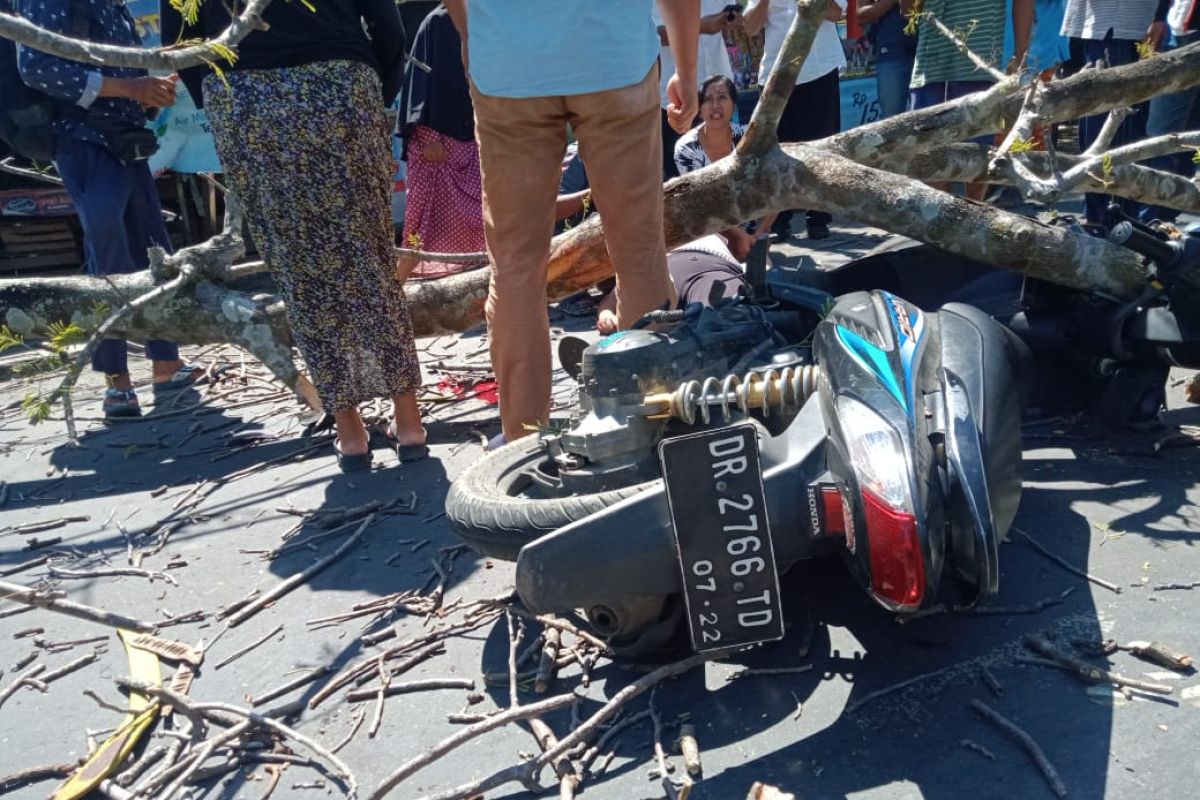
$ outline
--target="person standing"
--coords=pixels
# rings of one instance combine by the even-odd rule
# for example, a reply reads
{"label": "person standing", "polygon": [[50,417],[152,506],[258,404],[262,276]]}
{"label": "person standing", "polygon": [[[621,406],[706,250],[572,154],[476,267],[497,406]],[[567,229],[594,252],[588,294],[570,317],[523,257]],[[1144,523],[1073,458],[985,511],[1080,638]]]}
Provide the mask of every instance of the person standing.
{"label": "person standing", "polygon": [[862,25],[869,25],[868,38],[873,48],[877,90],[881,118],[886,118],[905,111],[908,105],[908,96],[917,46],[917,36],[905,34],[907,22],[902,11],[902,0],[860,0],[856,8],[856,19]]}
{"label": "person standing", "polygon": [[[203,66],[181,73],[193,96],[207,110],[228,184],[244,208],[253,239],[279,282],[294,336],[325,410],[334,416],[339,467],[348,472],[370,467],[369,437],[357,408],[360,403],[383,395],[393,398],[394,418],[387,431],[402,460],[415,460],[428,453],[415,393],[421,378],[405,296],[397,276],[389,201],[393,166],[387,105],[400,89],[405,35],[393,0],[321,0],[315,4],[273,3],[264,12],[265,29],[252,32],[238,45],[238,59],[219,76]],[[219,0],[203,0],[196,23],[187,24],[168,0],[160,3],[164,43],[183,38],[211,38],[230,23],[229,7]]]}
{"label": "person standing", "polygon": [[[1160,0],[1067,0],[1061,33],[1071,38],[1072,51],[1079,50],[1086,69],[1130,65],[1138,59],[1137,45],[1147,37],[1160,7]],[[1136,105],[1133,112],[1125,117],[1110,147],[1115,147],[1141,139],[1146,132],[1146,103]],[[1107,206],[1114,197],[1100,193],[1085,193],[1085,214],[1087,223],[1104,225],[1107,215]],[[1080,118],[1078,139],[1080,152],[1086,150],[1097,138],[1108,114]],[[1126,199],[1118,200],[1123,212],[1137,214],[1137,202]],[[1165,3],[1161,3],[1163,17],[1166,12]]]}
{"label": "person standing", "polygon": [[[674,303],[676,297],[666,267],[663,225],[662,154],[659,98],[658,43],[649,0],[445,0],[463,40],[471,79],[484,188],[484,221],[492,274],[486,307],[492,364],[498,380],[503,438],[512,442],[549,421],[551,366],[546,281],[560,171],[570,125],[588,167],[592,193],[601,212],[606,244],[617,278],[617,315],[620,327],[627,328],[647,312]],[[671,126],[682,133],[696,116],[696,46],[699,36],[699,0],[659,0],[674,53],[676,71],[668,86]]]}
{"label": "person standing", "polygon": [[[960,50],[960,44],[939,31],[929,18],[936,19],[951,30],[965,32],[965,43],[975,55],[997,68],[1003,69],[1004,43],[1008,0],[925,0],[921,10],[929,15],[920,21],[916,56],[911,83],[910,108],[914,110],[930,107],[990,88],[995,80]],[[1013,66],[1021,64],[1028,49],[1034,14],[1033,0],[1012,0],[1012,20],[1014,40]],[[986,183],[969,183],[964,194],[969,199],[981,201],[987,192]],[[992,145],[993,136],[978,136],[974,141],[985,146]],[[931,183],[938,189],[949,190],[949,184]]]}
{"label": "person standing", "polygon": [[[148,248],[156,246],[171,250],[156,186],[146,160],[157,148],[153,134],[146,128],[147,110],[173,106],[176,94],[175,77],[149,77],[145,70],[88,65],[22,46],[18,48],[18,67],[22,80],[32,88],[63,102],[54,127],[55,164],[75,206],[83,231],[87,273],[98,276],[139,271],[148,268]],[[86,30],[85,38],[95,43],[137,47],[142,43],[125,4],[109,0],[21,0],[19,14],[45,30],[70,36]],[[91,369],[105,374],[107,386],[102,410],[106,418],[138,416],[142,411],[129,374],[126,340],[109,338],[101,342],[92,355]],[[175,342],[148,339],[145,353],[152,360],[153,386],[157,392],[191,385],[203,371],[180,360]],[[87,20],[76,20],[74,15],[86,13]]]}
{"label": "person standing", "polygon": [[[430,12],[417,30],[411,52],[415,61],[409,61],[405,68],[398,123],[403,158],[408,167],[406,208],[402,241],[407,248],[440,253],[479,253],[485,249],[479,152],[474,136],[474,120],[469,88],[461,56],[461,40],[444,6]],[[467,265],[419,260],[415,257],[400,258],[398,275],[403,282],[411,273],[420,278],[436,278],[462,271]],[[418,61],[430,70],[416,66]]]}
{"label": "person standing", "polygon": [[[847,64],[836,24],[845,12],[847,0],[832,0],[828,8],[827,17],[820,25],[779,122],[778,137],[780,142],[805,142],[823,138],[838,133],[841,127],[839,71]],[[744,30],[752,36],[765,28],[765,41],[758,82],[765,85],[778,57],[787,33],[797,12],[797,4],[791,0],[750,0],[743,14]],[[831,215],[825,211],[810,209],[805,212],[807,237],[816,240],[828,238]],[[785,210],[778,213],[771,231],[781,238],[789,237],[793,211]]]}
{"label": "person standing", "polygon": [[[1196,101],[1200,93],[1200,88],[1194,86],[1179,92],[1156,96],[1150,99],[1146,123],[1146,139],[1196,129],[1200,124],[1200,105]],[[1165,40],[1163,50],[1168,51],[1200,41],[1200,15],[1197,11],[1198,0],[1173,0],[1166,15],[1169,33]],[[1196,163],[1191,153],[1183,152],[1163,155],[1148,160],[1145,165],[1191,178],[1195,172]],[[1177,209],[1154,205],[1143,205],[1138,216],[1145,222],[1156,220],[1173,223],[1181,212]]]}
{"label": "person standing", "polygon": [[[741,11],[727,8],[732,4],[724,0],[700,0],[700,36],[697,48],[697,82],[703,82],[714,76],[722,76],[732,80],[734,75],[725,44],[724,31],[741,25]],[[660,55],[660,102],[662,109],[662,125],[664,162],[663,171],[665,180],[680,175],[674,158],[675,148],[679,135],[671,126],[667,116],[667,108],[671,104],[667,92],[667,85],[675,70],[674,60],[665,24],[658,6],[654,4],[653,11],[661,46]]]}

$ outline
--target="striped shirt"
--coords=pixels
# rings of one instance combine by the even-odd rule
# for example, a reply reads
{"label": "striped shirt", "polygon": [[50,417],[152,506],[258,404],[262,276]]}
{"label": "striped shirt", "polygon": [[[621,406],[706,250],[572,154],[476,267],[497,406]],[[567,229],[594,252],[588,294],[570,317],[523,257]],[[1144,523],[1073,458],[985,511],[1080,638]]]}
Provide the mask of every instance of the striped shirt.
{"label": "striped shirt", "polygon": [[1067,0],[1061,33],[1065,36],[1091,40],[1103,40],[1111,27],[1114,39],[1138,41],[1144,39],[1155,14],[1157,0]]}
{"label": "striped shirt", "polygon": [[[1007,0],[925,0],[923,10],[929,13],[964,40],[972,51],[993,66],[1002,69],[1007,9]],[[990,75],[979,68],[959,50],[959,46],[944,34],[929,20],[923,17],[920,24],[916,57],[911,84],[912,88],[919,88],[931,83],[951,81],[990,81]]]}

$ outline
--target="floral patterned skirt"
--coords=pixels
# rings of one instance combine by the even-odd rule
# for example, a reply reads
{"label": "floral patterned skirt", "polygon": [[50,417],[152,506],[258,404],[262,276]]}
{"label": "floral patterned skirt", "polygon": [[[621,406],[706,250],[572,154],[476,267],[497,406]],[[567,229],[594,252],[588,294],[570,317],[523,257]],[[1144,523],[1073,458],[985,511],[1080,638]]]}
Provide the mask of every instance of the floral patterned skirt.
{"label": "floral patterned skirt", "polygon": [[420,385],[420,370],[403,289],[397,281],[390,204],[393,163],[390,148],[390,124],[384,109],[378,76],[368,65],[349,61],[329,61],[295,67],[227,72],[225,82],[213,74],[204,79],[205,104],[228,186],[242,203],[254,241],[279,283],[295,340],[326,411],[338,412],[373,398],[407,393]]}

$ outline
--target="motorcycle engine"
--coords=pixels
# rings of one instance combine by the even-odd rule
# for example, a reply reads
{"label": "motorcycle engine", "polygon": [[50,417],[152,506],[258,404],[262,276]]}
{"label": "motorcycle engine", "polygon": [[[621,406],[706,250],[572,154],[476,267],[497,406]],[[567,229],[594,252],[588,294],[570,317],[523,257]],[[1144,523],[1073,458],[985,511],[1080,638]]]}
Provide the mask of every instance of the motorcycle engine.
{"label": "motorcycle engine", "polygon": [[747,360],[747,356],[761,355],[779,339],[761,308],[743,303],[714,309],[695,304],[672,316],[684,318],[664,330],[632,329],[612,334],[584,350],[579,378],[580,414],[567,431],[543,438],[558,466],[563,484],[585,493],[657,477],[656,445],[663,434],[665,423],[647,418],[643,404],[646,395],[675,389],[683,381],[728,373]]}

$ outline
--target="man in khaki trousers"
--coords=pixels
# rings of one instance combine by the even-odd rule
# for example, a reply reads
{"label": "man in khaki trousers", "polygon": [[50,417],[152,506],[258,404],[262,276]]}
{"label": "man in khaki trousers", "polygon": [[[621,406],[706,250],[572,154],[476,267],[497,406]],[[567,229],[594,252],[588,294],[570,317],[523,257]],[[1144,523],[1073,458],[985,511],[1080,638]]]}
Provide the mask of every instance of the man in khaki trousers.
{"label": "man in khaki trousers", "polygon": [[[444,0],[462,37],[471,80],[483,180],[485,233],[493,270],[486,310],[493,366],[498,380],[503,437],[511,442],[548,421],[552,370],[546,290],[547,268],[557,192],[568,124],[579,142],[617,278],[617,317],[622,328],[676,298],[666,265],[663,226],[658,52],[659,38],[651,18],[651,0]],[[682,133],[696,117],[696,45],[699,35],[699,0],[658,0],[671,42],[684,43],[675,48],[675,75],[668,86],[670,124]]]}

